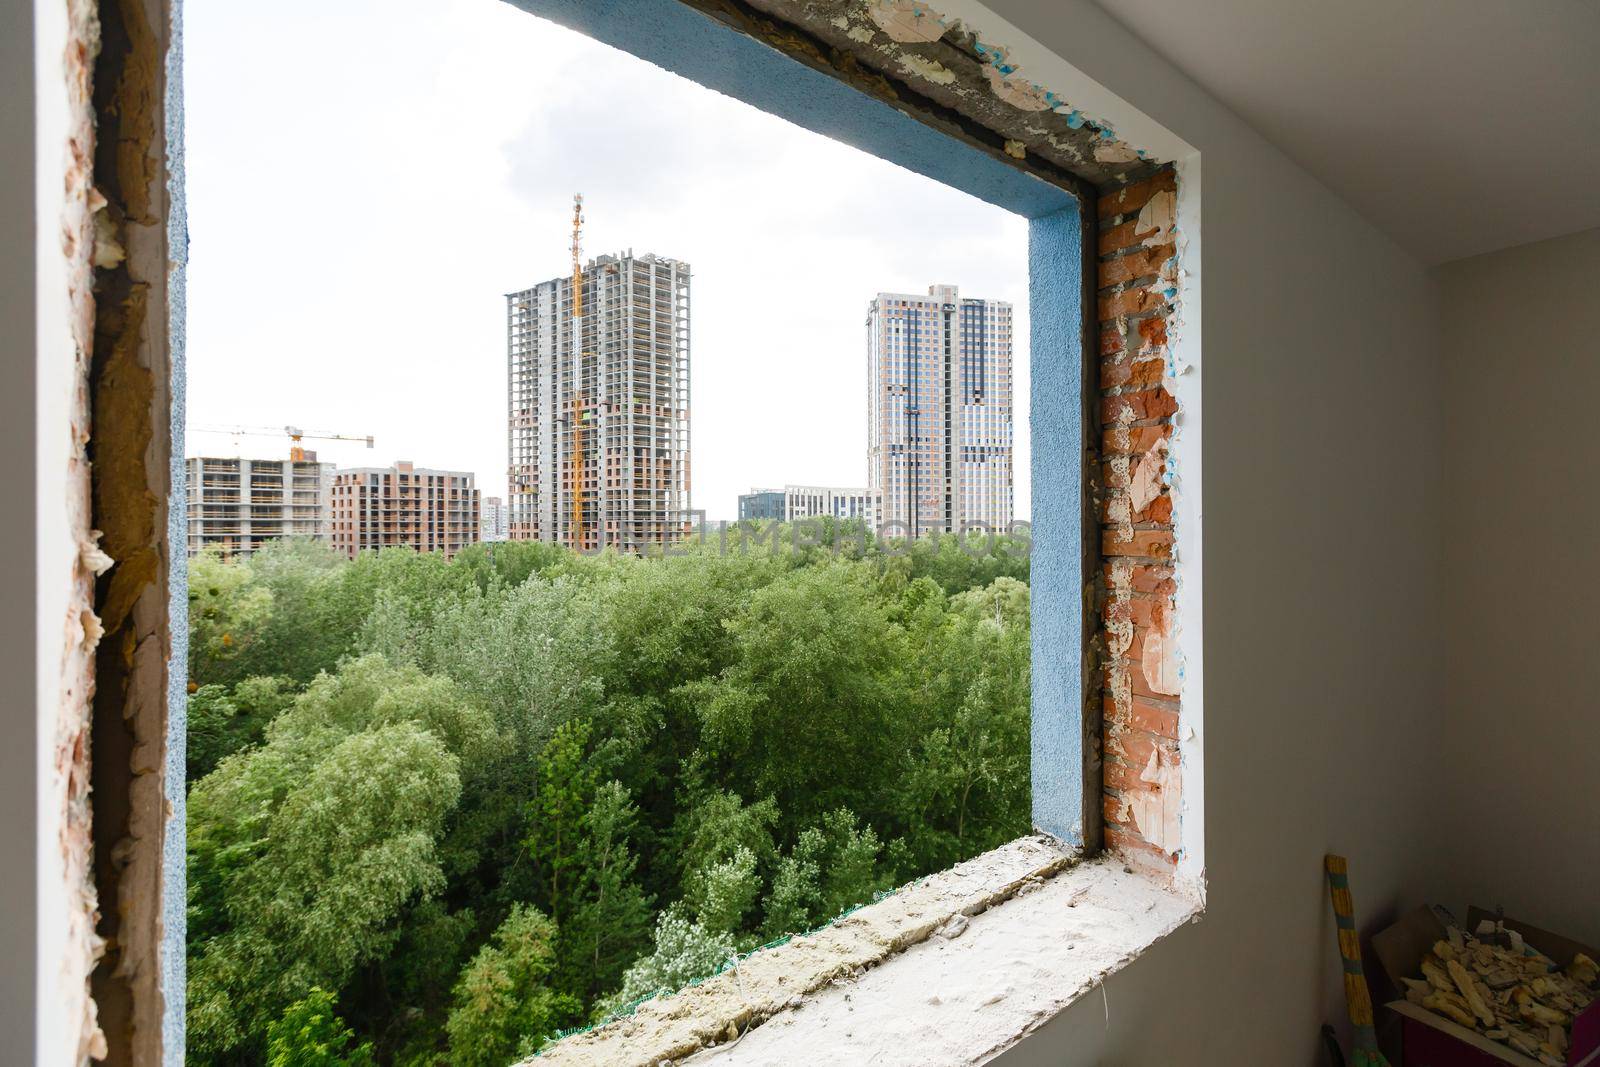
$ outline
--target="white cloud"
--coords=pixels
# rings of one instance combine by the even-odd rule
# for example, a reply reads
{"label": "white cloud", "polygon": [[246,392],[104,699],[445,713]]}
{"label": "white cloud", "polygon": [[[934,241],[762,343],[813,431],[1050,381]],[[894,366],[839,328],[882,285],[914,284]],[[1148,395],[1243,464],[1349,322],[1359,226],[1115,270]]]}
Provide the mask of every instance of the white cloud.
{"label": "white cloud", "polygon": [[[299,0],[264,6],[193,0],[186,7],[187,156],[190,193],[190,423],[307,426],[377,436],[377,448],[317,445],[323,456],[347,465],[402,459],[475,471],[487,496],[505,490],[505,293],[566,272],[571,193],[585,192],[588,254],[631,247],[691,262],[694,504],[715,517],[732,517],[736,495],[754,484],[865,482],[865,305],[877,291],[921,292],[937,281],[1017,304],[1019,340],[1026,338],[1026,222],[1006,212],[751,108],[494,0],[356,0],[334,6]],[[1027,471],[1026,351],[1019,351],[1018,469]],[[230,449],[231,439],[195,435],[190,451]],[[276,455],[274,441],[243,438],[244,451]],[[1019,514],[1027,514],[1026,477],[1018,487]]]}

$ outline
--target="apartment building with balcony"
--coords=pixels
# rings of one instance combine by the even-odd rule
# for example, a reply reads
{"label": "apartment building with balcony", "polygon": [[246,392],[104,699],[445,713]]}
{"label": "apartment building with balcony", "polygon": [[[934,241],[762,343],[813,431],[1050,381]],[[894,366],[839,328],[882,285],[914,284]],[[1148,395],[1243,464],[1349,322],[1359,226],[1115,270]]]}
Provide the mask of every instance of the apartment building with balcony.
{"label": "apartment building with balcony", "polygon": [[580,274],[581,314],[574,314],[572,277],[558,277],[507,295],[509,537],[560,543],[583,551],[609,547],[632,552],[683,539],[690,525],[689,265],[679,260],[630,252],[591,259]]}
{"label": "apartment building with balcony", "polygon": [[1012,308],[1009,302],[962,297],[954,285],[933,285],[927,295],[881,293],[870,303],[866,321],[869,371],[868,486],[881,497],[880,533],[911,537],[966,528],[1008,529],[1013,518],[1013,368]]}
{"label": "apartment building with balcony", "polygon": [[448,559],[479,539],[480,500],[473,473],[416,468],[412,462],[398,461],[392,467],[340,469],[334,473],[330,494],[331,543],[336,550],[353,559],[362,551],[407,546],[420,552],[442,551]]}
{"label": "apartment building with balcony", "polygon": [[304,460],[277,460],[230,457],[191,457],[186,460],[187,502],[187,553],[190,558],[211,547],[230,559],[248,557],[268,541],[286,537],[328,538],[329,532],[329,504],[334,465],[316,460],[315,453],[304,453]]}

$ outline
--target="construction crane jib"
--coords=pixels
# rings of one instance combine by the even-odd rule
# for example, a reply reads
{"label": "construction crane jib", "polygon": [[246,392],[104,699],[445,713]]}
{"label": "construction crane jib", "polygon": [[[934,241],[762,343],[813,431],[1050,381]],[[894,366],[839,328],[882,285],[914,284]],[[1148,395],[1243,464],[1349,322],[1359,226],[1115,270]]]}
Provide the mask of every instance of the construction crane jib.
{"label": "construction crane jib", "polygon": [[287,436],[291,441],[290,456],[292,462],[306,461],[307,455],[302,443],[304,439],[363,442],[368,449],[374,448],[374,437],[370,435],[353,435],[304,430],[298,427],[287,425],[279,428],[261,428],[238,426],[214,427],[192,427],[196,432],[224,434],[235,436]]}

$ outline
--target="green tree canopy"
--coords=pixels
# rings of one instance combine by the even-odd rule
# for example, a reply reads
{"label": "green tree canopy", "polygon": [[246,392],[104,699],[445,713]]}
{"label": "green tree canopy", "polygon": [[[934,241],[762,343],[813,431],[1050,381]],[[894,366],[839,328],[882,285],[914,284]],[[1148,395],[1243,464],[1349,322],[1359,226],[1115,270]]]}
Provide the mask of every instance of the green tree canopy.
{"label": "green tree canopy", "polygon": [[517,905],[491,938],[464,969],[457,986],[447,1025],[451,1063],[459,1067],[505,1067],[520,1054],[530,1053],[580,1008],[576,1000],[553,991],[544,981],[555,966],[556,924],[529,906]]}
{"label": "green tree canopy", "polygon": [[799,527],[754,524],[643,559],[529,542],[474,546],[453,560],[397,548],[346,560],[314,542],[280,542],[239,563],[210,555],[191,560],[188,1053],[193,1064],[238,1067],[285,1064],[501,1065],[533,1052],[549,1033],[710,975],[766,940],[813,928],[885,890],[1028,832],[1029,613],[1026,554],[1019,540],[945,537],[879,543],[858,524],[828,521]]}
{"label": "green tree canopy", "polygon": [[314,986],[306,996],[290,1005],[281,1017],[269,1026],[267,1034],[267,1067],[376,1067],[371,1042],[355,1045],[355,1037],[335,1012],[335,995]]}

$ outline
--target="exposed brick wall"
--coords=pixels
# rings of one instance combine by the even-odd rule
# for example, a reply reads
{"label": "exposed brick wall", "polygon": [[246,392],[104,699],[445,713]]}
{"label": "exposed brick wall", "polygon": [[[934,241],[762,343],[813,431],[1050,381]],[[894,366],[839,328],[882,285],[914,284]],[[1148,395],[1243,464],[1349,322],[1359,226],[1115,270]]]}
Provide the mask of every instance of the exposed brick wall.
{"label": "exposed brick wall", "polygon": [[1102,440],[1100,484],[1094,487],[1101,521],[1104,641],[1104,813],[1106,846],[1139,864],[1169,871],[1180,849],[1179,818],[1182,770],[1179,750],[1181,677],[1177,650],[1173,506],[1169,454],[1178,404],[1166,385],[1173,370],[1168,329],[1177,322],[1176,175],[1170,167],[1143,181],[1099,190],[1098,303]]}

